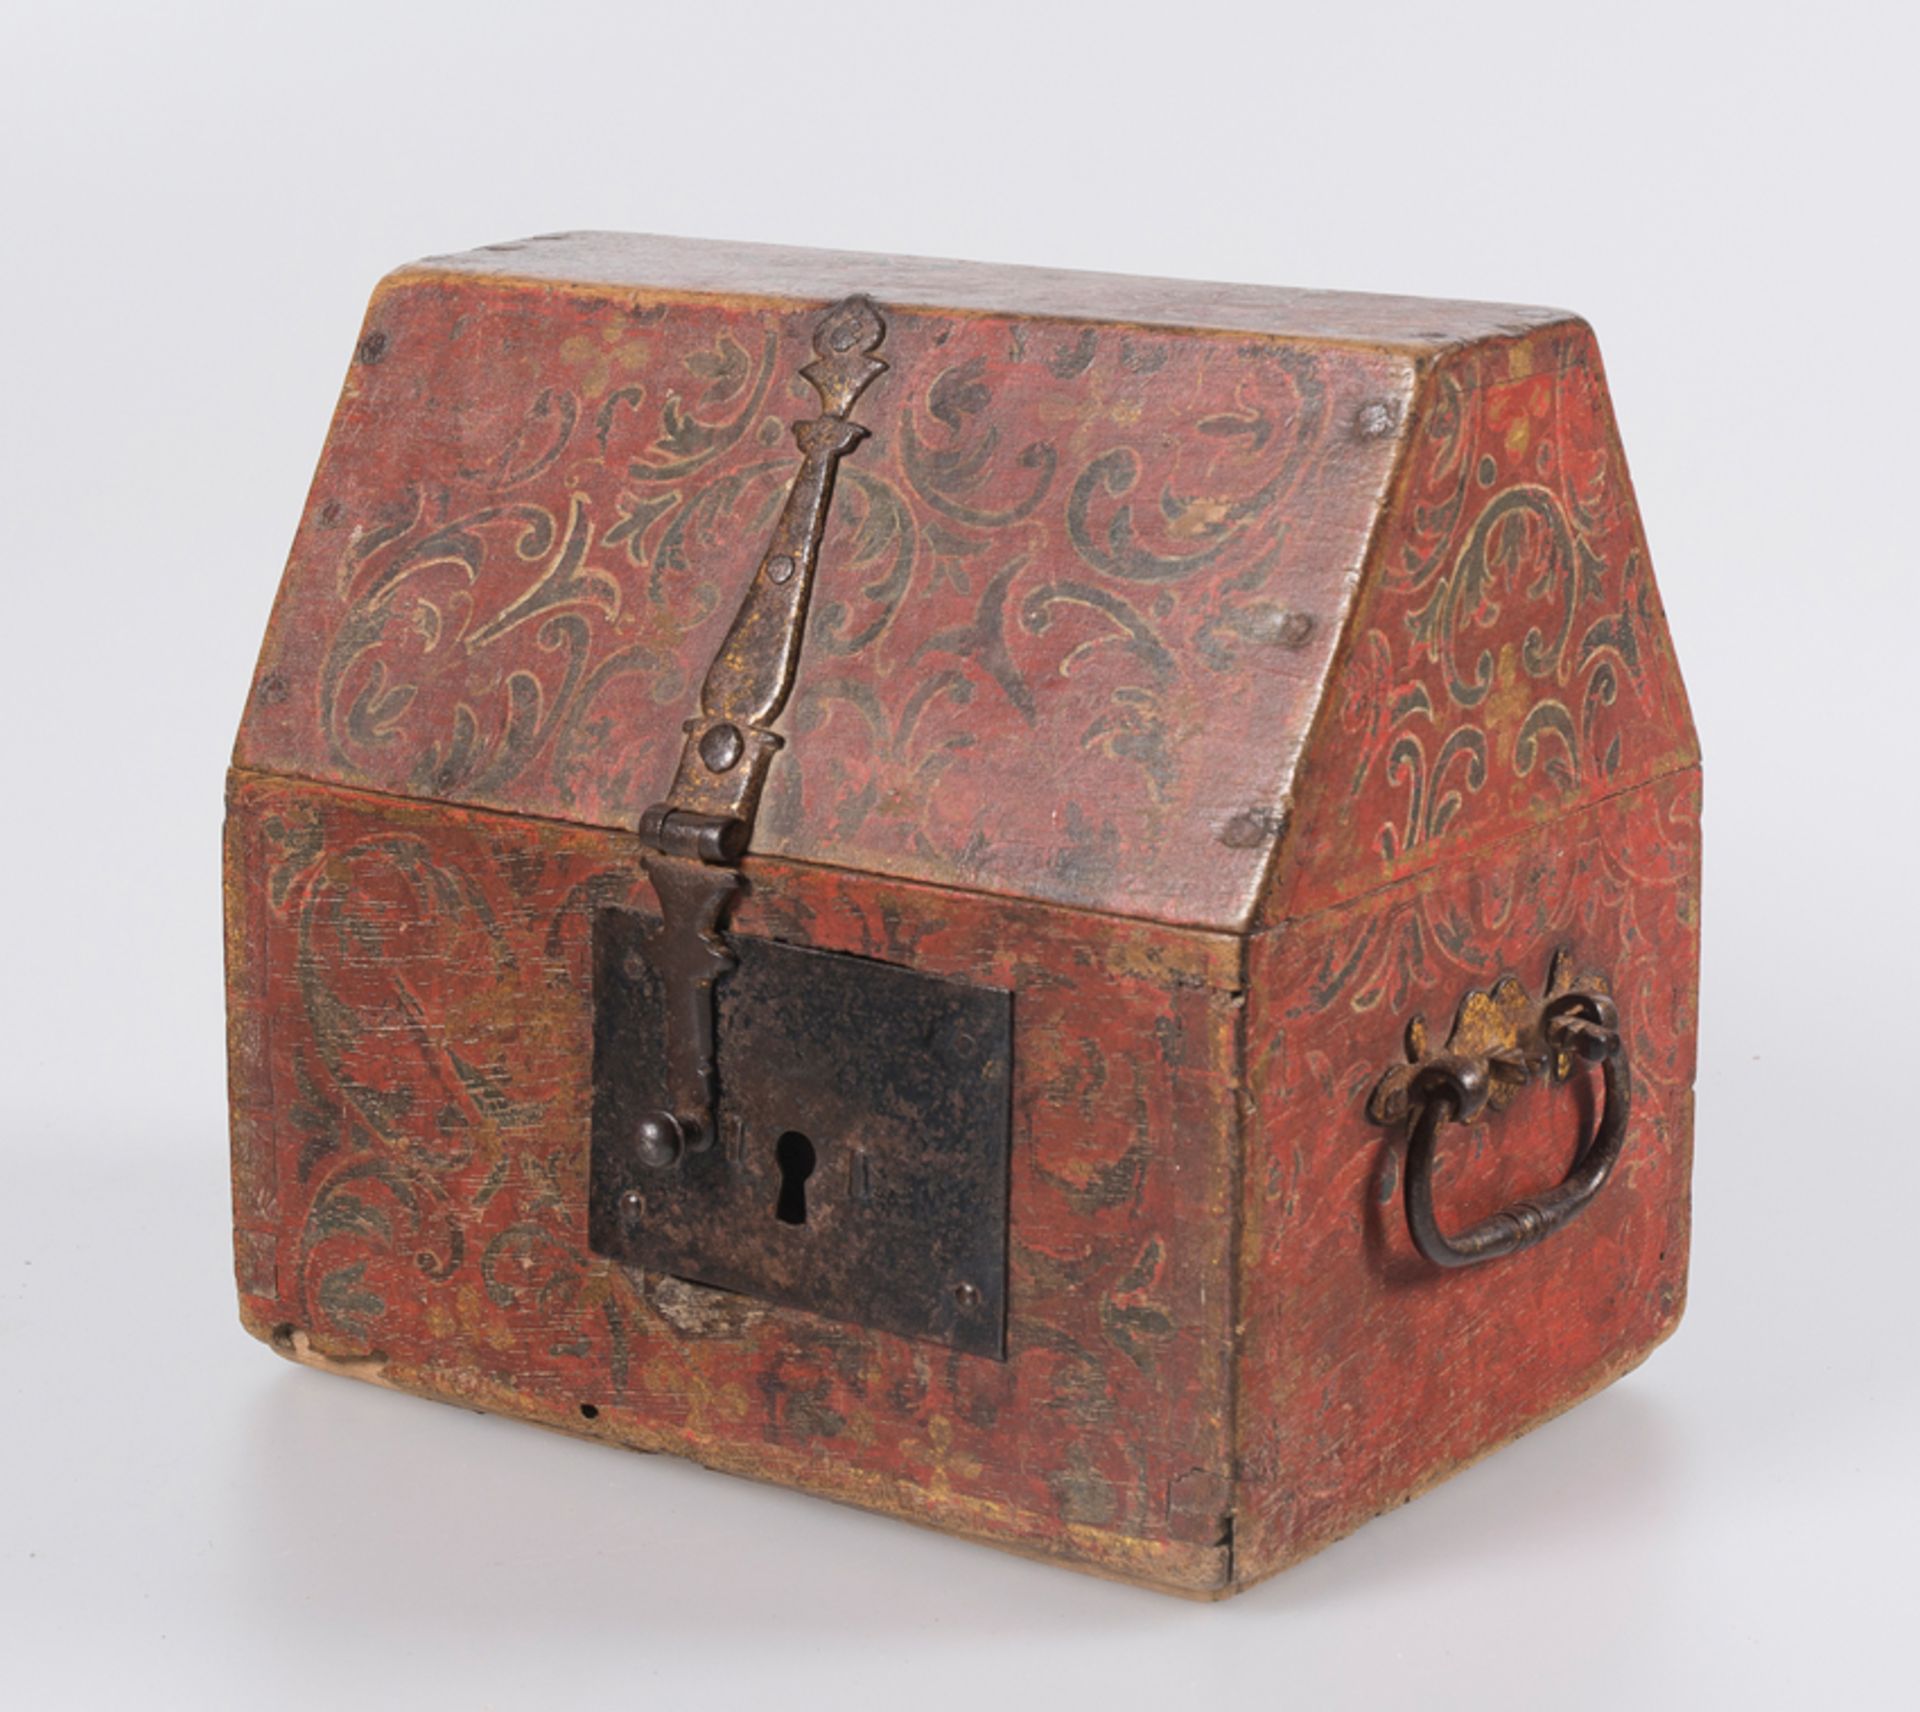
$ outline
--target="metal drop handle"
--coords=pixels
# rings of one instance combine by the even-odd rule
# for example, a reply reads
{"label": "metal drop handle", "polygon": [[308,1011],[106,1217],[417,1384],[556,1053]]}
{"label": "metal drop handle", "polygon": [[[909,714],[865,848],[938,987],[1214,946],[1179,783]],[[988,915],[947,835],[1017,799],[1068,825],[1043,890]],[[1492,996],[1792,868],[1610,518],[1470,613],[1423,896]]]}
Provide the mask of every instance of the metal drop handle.
{"label": "metal drop handle", "polygon": [[[1576,1049],[1583,1057],[1603,1063],[1604,1110],[1561,1184],[1541,1194],[1522,1198],[1454,1237],[1441,1230],[1433,1206],[1432,1164],[1442,1122],[1458,1115],[1473,1095],[1467,1073],[1441,1062],[1426,1067],[1413,1084],[1418,1113],[1408,1142],[1404,1194],[1409,1230],[1422,1256],[1439,1267],[1456,1268],[1498,1258],[1532,1245],[1577,1216],[1606,1184],[1619,1157],[1626,1132],[1630,1100],[1630,1073],[1608,1000],[1598,995],[1573,995],[1595,1013]],[[1484,1078],[1485,1072],[1475,1064],[1470,1071]]]}
{"label": "metal drop handle", "polygon": [[[1438,1267],[1454,1269],[1506,1256],[1537,1243],[1584,1211],[1608,1181],[1624,1148],[1631,1103],[1631,1076],[1614,1002],[1595,976],[1576,983],[1568,978],[1569,957],[1557,954],[1545,1001],[1536,1004],[1513,979],[1464,1000],[1446,1051],[1428,1053],[1424,1026],[1417,1018],[1408,1031],[1411,1063],[1393,1067],[1376,1089],[1369,1110],[1378,1122],[1410,1121],[1402,1192],[1410,1234],[1422,1257]],[[1537,1073],[1546,1073],[1550,1084],[1566,1082],[1577,1060],[1603,1066],[1603,1107],[1561,1183],[1538,1194],[1526,1196],[1455,1235],[1442,1231],[1434,1207],[1432,1175],[1442,1125],[1474,1122],[1489,1103],[1501,1107]]]}

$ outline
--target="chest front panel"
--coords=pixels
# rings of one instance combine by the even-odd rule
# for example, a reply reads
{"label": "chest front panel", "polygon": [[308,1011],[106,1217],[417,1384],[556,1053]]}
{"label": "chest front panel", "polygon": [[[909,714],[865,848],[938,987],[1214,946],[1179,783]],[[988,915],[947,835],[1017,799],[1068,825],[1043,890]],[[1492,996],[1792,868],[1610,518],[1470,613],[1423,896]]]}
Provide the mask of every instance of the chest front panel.
{"label": "chest front panel", "polygon": [[237,1250],[245,1315],[260,1332],[370,1378],[700,1460],[1160,1581],[1217,1584],[1226,1504],[1230,1254],[1236,946],[1230,941],[809,870],[754,863],[736,921],[742,935],[1012,996],[1004,1360],[729,1293],[596,1254],[589,1232],[595,918],[653,907],[630,838],[235,775],[228,838]]}

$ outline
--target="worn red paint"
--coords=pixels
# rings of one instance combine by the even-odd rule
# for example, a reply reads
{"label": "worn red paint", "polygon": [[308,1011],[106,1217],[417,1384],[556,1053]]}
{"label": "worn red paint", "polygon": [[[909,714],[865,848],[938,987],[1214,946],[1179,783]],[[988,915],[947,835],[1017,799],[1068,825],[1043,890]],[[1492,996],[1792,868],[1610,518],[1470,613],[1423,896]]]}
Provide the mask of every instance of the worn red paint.
{"label": "worn red paint", "polygon": [[[1684,1292],[1698,852],[1696,753],[1589,332],[1553,314],[945,269],[850,258],[571,241],[408,272],[377,296],[282,590],[236,754],[227,840],[237,1251],[244,1318],[291,1352],[383,1381],[802,1486],[1108,1572],[1205,1595],[1245,1585],[1605,1382],[1672,1327]],[[861,405],[874,436],[844,466],[806,649],[735,926],[1012,990],[1015,1022],[1009,1360],[996,1363],[610,1266],[585,1243],[592,911],[652,907],[629,828],[669,777],[694,689],[754,565],[793,459],[782,424],[810,407],[793,379],[822,300],[864,284],[887,315],[889,372]],[[1395,1194],[1398,1145],[1363,1110],[1415,1010],[1442,1030],[1463,993],[1508,971],[1537,986],[1560,944],[1610,975],[1638,1087],[1623,1167],[1581,1219],[1527,1254],[1443,1277],[1412,1254]],[[1505,1114],[1447,1137],[1442,1211],[1460,1223],[1558,1175],[1588,1100],[1531,1089]]]}

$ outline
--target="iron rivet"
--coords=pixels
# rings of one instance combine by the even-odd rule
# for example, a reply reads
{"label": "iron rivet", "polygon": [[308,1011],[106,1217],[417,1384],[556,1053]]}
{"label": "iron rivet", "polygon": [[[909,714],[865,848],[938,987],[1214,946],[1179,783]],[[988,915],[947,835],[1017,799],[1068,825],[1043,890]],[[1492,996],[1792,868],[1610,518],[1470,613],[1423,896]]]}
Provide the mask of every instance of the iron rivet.
{"label": "iron rivet", "polygon": [[725,773],[735,766],[743,754],[744,743],[741,731],[731,723],[712,726],[702,737],[699,746],[700,755],[710,770],[716,773]]}
{"label": "iron rivet", "polygon": [[670,1114],[657,1112],[644,1117],[637,1126],[636,1141],[639,1157],[645,1165],[657,1169],[672,1165],[680,1155],[683,1139],[679,1123]]}
{"label": "iron rivet", "polygon": [[954,1293],[956,1301],[962,1310],[973,1310],[980,1306],[982,1299],[981,1293],[977,1286],[969,1282],[963,1282],[955,1286]]}
{"label": "iron rivet", "polygon": [[782,554],[772,558],[767,562],[766,571],[768,579],[775,584],[784,584],[793,576],[796,567],[794,559],[789,555]]}
{"label": "iron rivet", "polygon": [[630,1188],[622,1193],[619,1198],[619,1209],[623,1216],[632,1219],[640,1217],[645,1212],[645,1196],[638,1188]]}

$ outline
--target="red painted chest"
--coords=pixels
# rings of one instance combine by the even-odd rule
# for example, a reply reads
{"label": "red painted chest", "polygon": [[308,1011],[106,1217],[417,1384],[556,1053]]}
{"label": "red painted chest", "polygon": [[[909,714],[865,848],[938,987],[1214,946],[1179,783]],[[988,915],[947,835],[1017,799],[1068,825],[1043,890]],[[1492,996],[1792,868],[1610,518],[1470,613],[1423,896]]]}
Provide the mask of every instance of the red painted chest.
{"label": "red painted chest", "polygon": [[375,295],[282,584],[234,755],[225,846],[236,1259],[244,1323],[287,1355],[347,1374],[815,1491],[1102,1572],[1211,1597],[1278,1569],[1617,1377],[1674,1327],[1685,1292],[1698,918],[1698,757],[1591,331],[1555,311],[1167,282],[614,236],[567,235],[418,264]]}

